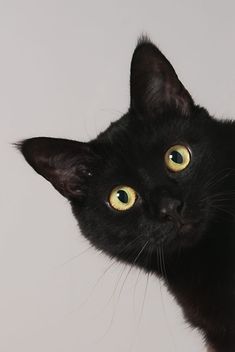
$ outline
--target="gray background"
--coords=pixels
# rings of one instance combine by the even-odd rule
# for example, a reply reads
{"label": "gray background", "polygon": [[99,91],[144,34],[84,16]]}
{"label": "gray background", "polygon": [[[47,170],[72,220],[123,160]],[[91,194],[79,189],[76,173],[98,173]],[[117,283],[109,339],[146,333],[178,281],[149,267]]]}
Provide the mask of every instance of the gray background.
{"label": "gray background", "polygon": [[8,0],[0,2],[0,38],[1,48],[0,61],[1,181],[0,290],[0,350],[6,352],[94,352],[141,352],[145,351],[194,352],[204,351],[202,339],[184,323],[180,310],[156,278],[149,278],[146,292],[147,277],[134,269],[127,275],[129,268],[116,263],[99,279],[110,265],[110,260],[91,249],[85,250],[90,246],[80,235],[67,202],[44,180],[34,173],[10,144],[23,138],[40,135],[64,137],[87,141],[126,111],[129,101],[129,68],[131,57],[138,35],[144,31],[157,43],[175,67],[180,77],[197,102],[207,107],[211,113],[217,116],[235,116],[234,86],[235,82],[234,17],[235,6],[233,1],[130,1],[93,1],[51,0],[29,1]]}

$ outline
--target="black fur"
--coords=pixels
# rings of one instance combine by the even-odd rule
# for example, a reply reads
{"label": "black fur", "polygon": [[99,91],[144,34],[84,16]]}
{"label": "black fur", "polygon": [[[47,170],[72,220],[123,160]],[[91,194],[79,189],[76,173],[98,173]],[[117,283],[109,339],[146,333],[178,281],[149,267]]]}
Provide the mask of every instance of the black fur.
{"label": "black fur", "polygon": [[[137,266],[164,278],[168,288],[181,306],[188,322],[201,330],[208,344],[218,352],[235,352],[235,234],[234,230],[235,188],[235,123],[227,120],[219,121],[210,116],[207,111],[194,103],[190,95],[179,80],[172,66],[159,50],[145,37],[139,42],[132,58],[130,83],[131,91],[130,111],[93,140],[87,143],[51,138],[33,138],[20,143],[19,147],[29,164],[40,174],[52,183],[55,188],[70,201],[73,212],[85,237],[96,247],[110,256]],[[128,185],[135,189],[138,195],[135,205],[127,211],[119,212],[111,208],[108,202],[109,193],[116,185]],[[168,170],[164,162],[164,155],[167,149],[176,144],[186,145],[191,151],[191,163],[186,169],[178,173],[174,173]],[[179,223],[168,216],[162,216],[162,209],[166,205],[175,205]]]}

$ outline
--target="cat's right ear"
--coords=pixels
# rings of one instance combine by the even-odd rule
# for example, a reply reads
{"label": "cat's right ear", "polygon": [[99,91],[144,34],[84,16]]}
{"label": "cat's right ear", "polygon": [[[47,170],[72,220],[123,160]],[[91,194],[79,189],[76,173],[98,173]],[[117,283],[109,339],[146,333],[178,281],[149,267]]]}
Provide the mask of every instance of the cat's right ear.
{"label": "cat's right ear", "polygon": [[184,115],[189,115],[194,104],[193,100],[188,92],[180,81],[174,69],[170,63],[157,47],[146,37],[141,37],[132,57],[131,68],[130,86],[131,92],[131,109],[142,114],[153,115],[167,111],[167,109],[174,109]]}
{"label": "cat's right ear", "polygon": [[50,182],[62,195],[71,200],[72,199],[82,200],[86,193],[88,182],[93,173],[96,161],[96,157],[89,143],[83,143],[71,140],[43,137],[38,137],[25,140],[17,144],[17,148],[21,151],[26,160],[34,170]]}

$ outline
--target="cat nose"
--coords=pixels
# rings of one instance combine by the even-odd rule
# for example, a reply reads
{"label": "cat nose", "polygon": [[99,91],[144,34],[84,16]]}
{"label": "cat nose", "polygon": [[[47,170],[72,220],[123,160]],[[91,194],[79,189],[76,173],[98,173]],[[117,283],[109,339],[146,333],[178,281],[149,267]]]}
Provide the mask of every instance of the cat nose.
{"label": "cat nose", "polygon": [[180,223],[181,221],[181,213],[180,215],[183,206],[183,202],[179,201],[181,200],[170,198],[164,198],[161,200],[159,212],[160,214],[160,219],[164,221],[171,220],[172,220],[175,222]]}

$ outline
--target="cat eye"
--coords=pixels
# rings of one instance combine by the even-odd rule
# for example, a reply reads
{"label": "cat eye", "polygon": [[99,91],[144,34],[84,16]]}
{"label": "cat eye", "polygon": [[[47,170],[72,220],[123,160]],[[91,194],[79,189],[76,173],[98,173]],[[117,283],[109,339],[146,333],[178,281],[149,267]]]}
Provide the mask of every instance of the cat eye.
{"label": "cat eye", "polygon": [[175,145],[168,149],[168,150],[165,154],[165,163],[166,165],[169,170],[175,172],[179,172],[185,169],[189,164],[191,160],[191,156],[190,152],[188,148],[182,145]]}
{"label": "cat eye", "polygon": [[131,208],[135,204],[137,197],[135,190],[128,186],[119,186],[114,188],[111,192],[109,196],[109,202],[110,206],[116,210],[121,211],[125,211]]}

